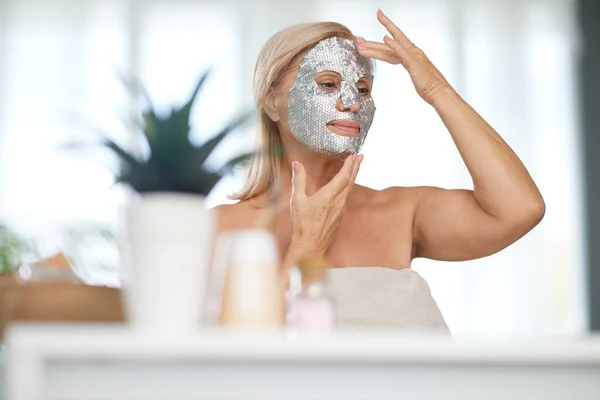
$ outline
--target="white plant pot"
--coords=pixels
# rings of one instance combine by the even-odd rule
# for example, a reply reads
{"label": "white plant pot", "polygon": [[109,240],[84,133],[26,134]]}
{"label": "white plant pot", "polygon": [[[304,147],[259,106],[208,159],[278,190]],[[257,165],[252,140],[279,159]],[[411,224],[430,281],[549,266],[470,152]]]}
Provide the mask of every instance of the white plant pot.
{"label": "white plant pot", "polygon": [[135,328],[156,333],[185,333],[199,329],[203,316],[212,242],[214,234],[214,213],[206,209],[203,196],[172,193],[143,194],[140,200],[129,206],[126,212],[125,236],[122,245],[122,280],[125,308],[130,324]]}

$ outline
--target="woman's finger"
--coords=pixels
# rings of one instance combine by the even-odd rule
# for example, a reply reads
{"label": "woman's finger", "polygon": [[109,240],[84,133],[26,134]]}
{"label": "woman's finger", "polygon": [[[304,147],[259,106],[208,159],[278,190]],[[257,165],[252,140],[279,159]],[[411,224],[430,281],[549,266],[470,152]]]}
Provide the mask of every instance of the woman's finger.
{"label": "woman's finger", "polygon": [[410,63],[411,57],[407,50],[396,41],[391,38],[387,35],[384,38],[384,43],[398,55],[399,61],[404,67],[409,67]]}
{"label": "woman's finger", "polygon": [[400,58],[390,49],[388,51],[384,51],[369,49],[359,49],[359,54],[367,58],[372,58],[392,64],[397,64],[400,62]]}
{"label": "woman's finger", "polygon": [[361,40],[357,40],[357,44],[359,49],[364,48],[375,50],[379,50],[384,51],[389,50],[389,48],[386,44],[381,42],[369,41],[362,39]]}
{"label": "woman's finger", "polygon": [[357,159],[355,163],[355,166],[353,172],[351,181],[352,181],[353,184],[355,181],[360,168],[360,166],[364,157],[364,155],[361,154],[357,155]]}
{"label": "woman's finger", "polygon": [[360,169],[360,166],[364,157],[362,154],[356,156],[357,158],[354,164],[354,165],[351,178],[347,186],[342,193],[344,196],[348,196],[351,190],[354,185],[357,175]]}
{"label": "woman's finger", "polygon": [[306,196],[306,172],[303,165],[297,161],[292,161],[292,196],[297,197],[302,197]]}
{"label": "woman's finger", "polygon": [[382,25],[383,25],[397,42],[407,50],[414,46],[414,45],[398,27],[386,16],[385,16],[381,10],[378,10],[377,14],[377,18]]}
{"label": "woman's finger", "polygon": [[332,191],[333,195],[338,195],[343,192],[346,187],[348,183],[352,178],[352,174],[355,163],[357,159],[355,155],[349,155],[345,160],[342,168],[334,177],[329,183],[321,189],[327,191]]}
{"label": "woman's finger", "polygon": [[400,61],[398,56],[394,50],[384,43],[375,42],[369,41],[357,41],[359,54],[363,55],[364,57],[375,58],[379,60],[388,62],[396,64]]}
{"label": "woman's finger", "polygon": [[404,64],[406,60],[410,55],[408,51],[400,45],[392,47],[384,38],[384,43],[369,41],[362,39],[357,39],[357,47],[360,54],[366,57],[371,57],[394,64],[400,63]]}

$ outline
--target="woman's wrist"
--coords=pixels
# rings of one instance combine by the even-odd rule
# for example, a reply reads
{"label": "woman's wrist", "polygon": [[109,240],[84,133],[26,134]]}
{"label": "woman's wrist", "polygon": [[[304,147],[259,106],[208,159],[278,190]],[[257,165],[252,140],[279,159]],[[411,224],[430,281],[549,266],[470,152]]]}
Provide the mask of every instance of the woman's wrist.
{"label": "woman's wrist", "polygon": [[442,89],[435,94],[432,98],[430,104],[437,110],[445,104],[446,104],[450,101],[457,101],[455,100],[461,101],[462,99],[458,93],[450,86],[446,88]]}
{"label": "woman's wrist", "polygon": [[288,268],[297,264],[303,257],[309,256],[324,256],[326,251],[319,246],[305,241],[301,241],[292,239],[292,241],[284,258],[283,265],[284,268]]}
{"label": "woman's wrist", "polygon": [[299,238],[292,236],[291,242],[289,247],[290,251],[294,252],[299,255],[303,257],[308,255],[315,256],[322,256],[326,253],[327,249],[326,247],[322,245],[321,241],[317,241],[304,238]]}

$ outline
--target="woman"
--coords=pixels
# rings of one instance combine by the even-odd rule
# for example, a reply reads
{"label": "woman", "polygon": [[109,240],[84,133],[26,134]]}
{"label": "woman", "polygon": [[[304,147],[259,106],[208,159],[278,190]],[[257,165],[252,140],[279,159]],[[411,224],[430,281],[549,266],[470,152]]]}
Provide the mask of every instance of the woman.
{"label": "woman", "polygon": [[[424,280],[410,268],[412,260],[419,257],[448,261],[471,260],[496,253],[519,239],[540,222],[546,209],[543,198],[521,161],[502,139],[454,90],[427,57],[379,10],[376,17],[389,33],[381,43],[354,37],[346,27],[332,22],[296,25],[283,30],[271,38],[260,53],[255,72],[255,98],[260,114],[262,144],[271,150],[281,147],[284,151],[254,160],[247,184],[237,197],[238,204],[220,206],[219,231],[254,227],[275,199],[273,230],[277,238],[284,267],[289,267],[305,254],[325,255],[331,263],[330,278],[336,296],[342,325],[401,326],[413,328],[447,328]],[[401,65],[407,70],[420,97],[435,108],[452,137],[473,180],[474,190],[447,190],[435,187],[393,187],[380,191],[353,184],[364,157],[358,154],[372,121],[375,110],[371,92],[373,82],[370,58]]]}

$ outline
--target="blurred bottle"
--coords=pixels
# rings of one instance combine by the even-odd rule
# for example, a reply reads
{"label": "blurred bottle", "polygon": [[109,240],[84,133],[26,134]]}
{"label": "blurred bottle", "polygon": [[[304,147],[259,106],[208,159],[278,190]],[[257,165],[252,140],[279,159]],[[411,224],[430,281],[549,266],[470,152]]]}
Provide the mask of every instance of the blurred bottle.
{"label": "blurred bottle", "polygon": [[[326,282],[326,271],[329,266],[327,261],[321,257],[308,257],[300,261],[296,274],[292,272],[290,286],[291,290],[299,286],[299,292],[289,297],[288,324],[292,331],[301,334],[326,334],[332,331],[335,326],[335,313],[333,300],[329,294]],[[296,282],[300,279],[300,285]]]}
{"label": "blurred bottle", "polygon": [[[220,286],[222,290],[208,290],[214,296],[221,292],[221,299],[218,320],[221,327],[248,330],[281,328],[284,324],[284,302],[276,241],[271,231],[258,229],[227,232],[220,237],[215,258],[220,260],[216,266],[217,270],[213,271],[213,286]],[[220,284],[215,285],[215,281],[220,281]]]}

